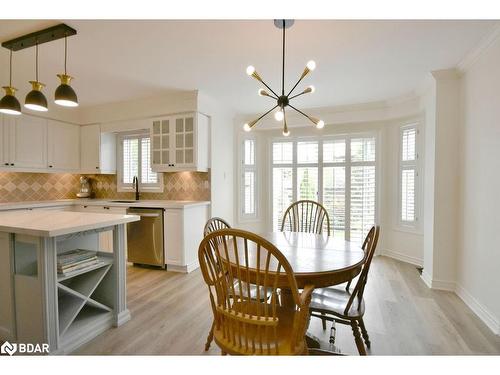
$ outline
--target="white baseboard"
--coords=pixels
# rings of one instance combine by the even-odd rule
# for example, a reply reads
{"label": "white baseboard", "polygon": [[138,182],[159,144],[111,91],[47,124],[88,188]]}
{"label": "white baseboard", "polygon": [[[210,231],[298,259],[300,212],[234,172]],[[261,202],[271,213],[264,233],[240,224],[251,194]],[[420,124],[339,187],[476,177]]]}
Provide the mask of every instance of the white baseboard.
{"label": "white baseboard", "polygon": [[431,282],[431,288],[437,290],[441,290],[446,291],[455,292],[456,288],[455,282],[442,280],[432,279]]}
{"label": "white baseboard", "polygon": [[457,296],[461,298],[464,303],[490,328],[496,335],[500,335],[500,321],[494,317],[494,315],[485,307],[480,303],[465,289],[461,285],[457,284],[455,286],[455,292]]}
{"label": "white baseboard", "polygon": [[380,251],[380,255],[386,256],[401,261],[412,264],[418,266],[422,266],[423,264],[423,260],[419,258],[415,257],[409,256],[405,254],[389,250],[384,249]]}
{"label": "white baseboard", "polygon": [[500,321],[485,307],[480,303],[462,286],[454,282],[433,279],[430,275],[426,273],[424,268],[421,277],[425,284],[431,289],[448,291],[453,292],[465,303],[494,334],[500,335]]}
{"label": "white baseboard", "polygon": [[177,272],[184,273],[189,273],[199,268],[199,264],[198,261],[196,261],[188,265],[183,266],[177,265],[167,264],[167,271]]}
{"label": "white baseboard", "polygon": [[432,288],[432,278],[424,269],[421,275],[421,278],[424,282],[428,288]]}

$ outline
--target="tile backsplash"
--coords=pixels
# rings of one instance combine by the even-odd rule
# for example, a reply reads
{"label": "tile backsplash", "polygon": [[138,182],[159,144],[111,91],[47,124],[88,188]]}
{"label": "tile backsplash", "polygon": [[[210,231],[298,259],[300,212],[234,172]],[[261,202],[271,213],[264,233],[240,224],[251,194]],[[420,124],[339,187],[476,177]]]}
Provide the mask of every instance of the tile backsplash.
{"label": "tile backsplash", "polygon": [[[41,200],[70,199],[75,198],[80,186],[79,181],[80,174],[25,173],[21,172],[0,172],[0,202],[36,201]],[[173,172],[164,174],[164,193],[141,193],[141,199],[180,200],[210,200],[210,173],[200,172]],[[95,198],[104,199],[134,199],[134,193],[117,193],[116,175],[90,175],[92,190]]]}

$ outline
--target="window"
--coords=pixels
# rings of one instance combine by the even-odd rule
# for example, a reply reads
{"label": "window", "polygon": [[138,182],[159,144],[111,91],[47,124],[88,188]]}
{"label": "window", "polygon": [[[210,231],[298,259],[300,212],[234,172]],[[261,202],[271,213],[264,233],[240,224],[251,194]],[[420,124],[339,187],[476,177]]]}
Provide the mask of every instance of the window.
{"label": "window", "polygon": [[349,137],[345,136],[331,139],[301,141],[276,141],[272,143],[272,220],[273,230],[280,230],[283,214],[290,204],[296,200],[307,199],[318,201],[325,207],[329,214],[331,228],[337,237],[343,237],[348,240],[361,242],[371,226],[375,223],[376,205],[376,140],[374,136],[363,136]]}
{"label": "window", "polygon": [[402,126],[400,133],[400,160],[399,183],[400,198],[399,203],[400,211],[399,215],[401,224],[408,226],[416,226],[417,219],[416,204],[416,185],[418,174],[418,170],[417,137],[418,133],[416,124]]}
{"label": "window", "polygon": [[257,214],[256,199],[256,168],[255,145],[255,140],[251,139],[246,139],[243,141],[242,170],[242,181],[241,185],[242,189],[242,198],[240,199],[241,205],[241,214],[242,218],[256,218]]}
{"label": "window", "polygon": [[159,192],[163,192],[163,183],[162,174],[151,171],[151,144],[149,134],[122,134],[118,136],[119,142],[117,162],[118,160],[118,191],[125,192],[134,190],[133,181],[134,177],[137,176],[140,190],[144,191]]}

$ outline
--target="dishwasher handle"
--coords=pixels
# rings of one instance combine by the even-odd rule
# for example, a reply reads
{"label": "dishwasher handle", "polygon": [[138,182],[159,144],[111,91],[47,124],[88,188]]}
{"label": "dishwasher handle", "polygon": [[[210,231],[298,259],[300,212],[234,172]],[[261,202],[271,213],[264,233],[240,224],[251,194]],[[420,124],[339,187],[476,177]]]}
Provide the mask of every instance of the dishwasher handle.
{"label": "dishwasher handle", "polygon": [[158,217],[162,216],[160,214],[150,213],[141,213],[129,212],[129,214],[134,215],[136,215],[142,217]]}

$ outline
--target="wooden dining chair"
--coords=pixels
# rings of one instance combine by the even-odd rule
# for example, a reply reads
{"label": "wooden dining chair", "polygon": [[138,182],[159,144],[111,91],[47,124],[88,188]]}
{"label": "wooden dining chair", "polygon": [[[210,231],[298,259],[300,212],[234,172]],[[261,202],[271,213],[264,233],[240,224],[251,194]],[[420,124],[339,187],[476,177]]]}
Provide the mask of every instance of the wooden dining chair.
{"label": "wooden dining chair", "polygon": [[204,230],[204,237],[216,230],[223,229],[231,228],[231,226],[223,219],[218,217],[214,217],[210,219],[209,219],[205,225]]}
{"label": "wooden dining chair", "polygon": [[[313,291],[310,307],[311,315],[315,317],[320,318],[323,322],[323,328],[325,328],[325,320],[339,323],[351,326],[359,354],[366,355],[366,350],[360,335],[359,329],[361,329],[362,336],[368,349],[371,344],[369,338],[363,319],[365,311],[365,303],[363,297],[364,292],[372,259],[376,248],[380,231],[379,226],[373,226],[370,230],[364,242],[363,246],[366,256],[357,282],[352,293],[347,290],[332,287],[316,289]],[[330,341],[334,344],[334,336]]]}
{"label": "wooden dining chair", "polygon": [[282,221],[281,231],[301,232],[305,232],[318,234],[322,234],[325,228],[330,237],[330,220],[326,209],[320,204],[311,200],[301,200],[291,204],[285,212]]}
{"label": "wooden dining chair", "polygon": [[[227,229],[232,227],[223,219],[218,217],[214,217],[209,219],[205,225],[204,230],[204,237],[217,230],[222,229]],[[213,339],[213,333],[215,322],[213,320],[211,328],[207,337],[205,347],[205,351],[209,350],[211,343]]]}
{"label": "wooden dining chair", "polygon": [[[285,257],[275,246],[266,240],[250,232],[234,229],[220,229],[204,237],[199,247],[198,257],[202,273],[209,290],[209,295],[215,323],[213,332],[215,342],[221,349],[222,354],[259,355],[292,355],[307,354],[305,336],[309,320],[309,306],[313,286],[308,285],[299,293],[293,270]],[[279,291],[286,287],[294,304],[290,307],[286,307],[281,304]],[[256,285],[258,293],[262,290],[266,295],[262,298],[253,299],[246,297],[251,293],[248,289],[250,284]],[[242,292],[247,285],[247,293]]]}

